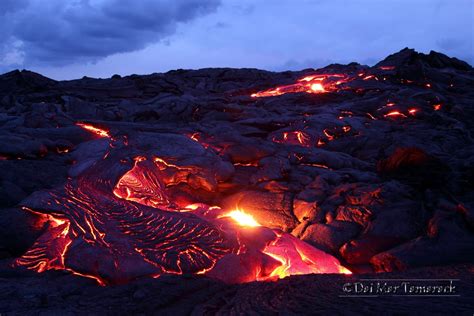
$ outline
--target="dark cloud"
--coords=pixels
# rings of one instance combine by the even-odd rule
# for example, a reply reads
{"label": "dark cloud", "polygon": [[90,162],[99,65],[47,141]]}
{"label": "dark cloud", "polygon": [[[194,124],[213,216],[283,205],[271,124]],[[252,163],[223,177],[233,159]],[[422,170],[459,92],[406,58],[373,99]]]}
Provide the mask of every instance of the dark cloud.
{"label": "dark cloud", "polygon": [[178,23],[184,23],[214,11],[220,5],[220,0],[110,0],[51,0],[47,1],[35,0],[0,0],[0,16],[4,17],[0,23],[3,51],[14,42],[21,47],[25,64],[59,65],[80,61],[94,61],[113,54],[139,50],[150,44],[164,39],[175,32]]}

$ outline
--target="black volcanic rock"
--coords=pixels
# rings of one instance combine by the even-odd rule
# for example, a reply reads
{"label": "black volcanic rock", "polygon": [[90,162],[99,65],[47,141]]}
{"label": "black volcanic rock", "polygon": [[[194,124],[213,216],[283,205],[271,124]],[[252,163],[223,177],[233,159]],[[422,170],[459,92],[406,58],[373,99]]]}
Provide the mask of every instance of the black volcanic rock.
{"label": "black volcanic rock", "polygon": [[378,172],[387,177],[396,178],[400,180],[422,188],[437,186],[437,187],[445,185],[449,171],[449,167],[436,158],[429,155],[425,152],[417,148],[397,148],[394,153],[387,158],[379,161],[377,166]]}
{"label": "black volcanic rock", "polygon": [[39,92],[54,87],[57,81],[48,78],[36,73],[26,70],[18,71],[20,70],[15,70],[4,74],[0,76],[0,94],[28,93],[35,92]]}
{"label": "black volcanic rock", "polygon": [[423,63],[426,67],[439,68],[439,69],[446,68],[453,68],[458,70],[467,71],[473,70],[471,66],[467,63],[463,61],[453,57],[449,57],[443,54],[438,52],[432,51],[427,55],[417,52],[413,49],[405,48],[400,51],[394,54],[390,55],[386,58],[380,62],[375,65],[376,67],[385,66],[393,66],[397,67],[414,65],[418,63]]}

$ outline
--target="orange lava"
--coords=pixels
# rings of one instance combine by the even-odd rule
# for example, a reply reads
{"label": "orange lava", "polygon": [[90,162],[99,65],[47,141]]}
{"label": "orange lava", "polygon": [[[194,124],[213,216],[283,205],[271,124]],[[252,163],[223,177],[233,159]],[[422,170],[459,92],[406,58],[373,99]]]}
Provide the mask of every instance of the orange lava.
{"label": "orange lava", "polygon": [[351,274],[352,272],[341,265],[339,261],[334,257],[326,253],[303,242],[297,238],[289,234],[283,234],[264,248],[263,252],[280,262],[280,266],[276,268],[270,273],[270,277],[284,278],[291,275],[295,275],[319,273],[328,273]]}
{"label": "orange lava", "polygon": [[[227,210],[199,203],[179,207],[166,184],[177,184],[186,179],[179,174],[189,167],[176,165],[167,159],[149,156],[135,156],[132,166],[125,165],[115,183],[99,178],[89,181],[97,175],[97,170],[103,170],[102,165],[95,165],[95,169],[65,184],[64,191],[56,191],[50,194],[47,201],[48,208],[61,210],[62,216],[41,213],[27,209],[38,214],[42,223],[47,223],[44,232],[27,252],[15,261],[14,265],[42,272],[49,270],[65,270],[77,275],[94,279],[100,285],[122,283],[145,275],[156,277],[165,274],[203,274],[230,283],[274,280],[292,275],[314,273],[351,273],[335,257],[277,229],[268,228],[259,223],[257,217],[241,209]],[[296,131],[290,135],[298,142],[304,143],[309,141],[309,137],[302,132]],[[314,167],[327,168],[327,166],[314,164]]]}
{"label": "orange lava", "polygon": [[384,115],[384,117],[405,117],[407,116],[399,111],[392,111]]}
{"label": "orange lava", "polygon": [[[266,244],[262,252],[276,261],[269,273],[265,274],[261,272],[266,269],[257,270],[256,276],[256,280],[261,281],[280,279],[293,275],[309,274],[316,273],[328,273],[349,274],[353,273],[343,266],[335,257],[309,245],[295,237],[289,234],[284,233],[274,230],[275,236],[273,240]],[[237,209],[223,215],[219,218],[229,218],[236,222],[239,226],[246,228],[262,227],[251,215],[239,209]]]}
{"label": "orange lava", "polygon": [[[35,212],[26,208],[24,209],[28,211],[39,215],[49,222],[49,228],[50,234],[43,235],[38,239],[28,251],[15,261],[14,266],[22,266],[40,273],[50,270],[66,270],[73,274],[93,279],[100,285],[104,287],[105,283],[100,277],[78,272],[70,268],[66,267],[65,263],[67,251],[72,243],[72,239],[70,235],[70,221],[66,219],[62,219],[49,215]],[[42,244],[47,244],[49,247],[43,247]]]}
{"label": "orange lava", "polygon": [[411,115],[415,115],[419,110],[415,108],[412,108],[408,110],[408,113]]}
{"label": "orange lava", "polygon": [[241,226],[250,227],[254,227],[261,226],[251,215],[237,209],[225,214],[219,218],[227,217],[231,218]]}
{"label": "orange lava", "polygon": [[[160,206],[170,211],[177,211],[189,213],[198,213],[206,208],[206,219],[213,221],[212,214],[216,213],[216,219],[238,224],[232,225],[229,234],[235,234],[239,235],[247,229],[263,227],[252,215],[239,208],[226,212],[218,207],[208,207],[203,204],[190,204],[182,210],[176,210],[171,207],[166,195],[165,189],[159,178],[160,174],[151,172],[149,164],[153,162],[161,169],[168,167],[180,168],[158,157],[154,157],[151,161],[139,156],[135,158],[134,167],[119,179],[113,193],[117,197],[152,207]],[[261,252],[275,260],[273,264],[275,266],[269,274],[256,273],[252,278],[237,275],[233,277],[231,281],[225,276],[220,276],[221,280],[232,282],[239,282],[272,280],[298,274],[319,273],[351,273],[334,257],[322,251],[310,246],[291,235],[275,231],[275,237],[265,247]],[[287,141],[291,137],[301,143],[309,142],[309,137],[302,132],[296,131],[289,133],[284,133],[283,137]],[[245,260],[247,252],[255,251],[248,244],[241,242],[238,254]],[[199,274],[216,273],[212,267],[199,272]],[[315,167],[328,169],[326,165],[316,164],[306,164]],[[262,238],[258,234],[252,237],[258,240]],[[259,269],[255,266],[258,271],[264,271],[264,267]],[[251,259],[247,264],[254,264]],[[236,239],[241,240],[242,236]],[[252,163],[247,165],[256,165]]]}
{"label": "orange lava", "polygon": [[311,90],[315,92],[316,93],[321,92],[325,92],[325,90],[322,84],[320,83],[315,83],[310,86]]}
{"label": "orange lava", "polygon": [[141,157],[137,157],[133,168],[121,177],[114,188],[113,193],[116,197],[139,203],[147,206],[156,207],[160,205],[168,205],[169,203],[164,192],[164,185],[160,179],[160,174],[157,172],[150,172],[155,169],[149,167],[153,163]]}
{"label": "orange lava", "polygon": [[251,97],[257,98],[260,97],[264,97],[277,96],[289,93],[297,93],[304,92],[308,93],[315,94],[330,92],[339,90],[338,86],[344,83],[349,81],[349,77],[345,75],[341,74],[323,74],[319,75],[312,75],[301,78],[295,84],[285,85],[263,91],[261,91],[251,94]]}
{"label": "orange lava", "polygon": [[395,68],[395,66],[379,66],[381,67],[377,67],[381,70],[388,71],[396,69]]}
{"label": "orange lava", "polygon": [[110,136],[109,132],[103,129],[101,129],[92,125],[83,123],[76,123],[76,125],[84,129],[97,135],[101,137],[110,137]]}
{"label": "orange lava", "polygon": [[306,133],[302,131],[293,131],[289,132],[283,132],[282,137],[283,138],[275,137],[274,136],[273,141],[277,143],[285,143],[299,145],[306,147],[310,147],[311,145],[311,136]]}
{"label": "orange lava", "polygon": [[[199,274],[209,274],[230,283],[239,282],[274,280],[292,275],[314,273],[342,273],[347,274],[351,272],[343,266],[335,257],[315,248],[288,234],[264,227],[250,214],[238,208],[227,212],[216,206],[208,207],[203,204],[189,204],[181,212],[201,214],[202,209],[207,209],[204,216],[207,220],[214,221],[214,218],[227,223],[233,223],[237,225],[219,224],[223,227],[227,227],[228,234],[236,234],[240,244],[238,254],[243,266],[250,266],[257,271],[250,276],[240,271],[222,273],[226,268],[219,265],[219,261],[215,262],[216,268],[212,267],[199,272]],[[166,201],[166,195],[164,190],[158,192],[147,186],[156,187],[156,185],[142,185],[147,183],[159,181],[151,175],[146,173],[145,164],[149,162],[145,159],[135,159],[135,166],[120,179],[113,193],[118,197],[149,206],[155,206]],[[262,228],[268,232],[273,232],[274,236],[259,253],[268,256],[273,259],[270,271],[264,266],[257,268],[261,263],[255,263],[252,259],[246,257],[255,251],[253,244],[263,242],[259,239],[266,235],[252,234],[253,241],[245,242],[241,234],[249,234],[249,229]],[[291,135],[303,142],[307,140],[304,135],[299,132],[283,134],[286,139]],[[169,166],[175,166],[155,156],[154,162]],[[328,169],[327,165],[311,164],[311,166]]]}

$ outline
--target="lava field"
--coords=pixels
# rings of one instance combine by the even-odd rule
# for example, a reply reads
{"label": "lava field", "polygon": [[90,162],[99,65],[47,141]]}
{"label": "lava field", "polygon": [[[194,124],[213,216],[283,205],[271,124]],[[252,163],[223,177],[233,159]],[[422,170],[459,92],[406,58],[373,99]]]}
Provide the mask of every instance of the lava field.
{"label": "lava field", "polygon": [[[472,311],[474,259],[474,69],[466,62],[435,52],[424,54],[405,48],[371,67],[354,63],[300,71],[272,72],[254,69],[213,68],[96,79],[87,77],[69,81],[56,81],[26,70],[0,75],[0,289],[0,312],[110,312],[211,314],[220,313],[303,313],[351,308],[367,312],[382,312],[388,305],[406,312],[422,306],[427,312]],[[409,278],[420,277],[461,279],[461,295],[444,302],[434,297],[421,300],[385,298],[374,303],[368,299],[351,300],[340,297],[341,284],[357,277]]]}

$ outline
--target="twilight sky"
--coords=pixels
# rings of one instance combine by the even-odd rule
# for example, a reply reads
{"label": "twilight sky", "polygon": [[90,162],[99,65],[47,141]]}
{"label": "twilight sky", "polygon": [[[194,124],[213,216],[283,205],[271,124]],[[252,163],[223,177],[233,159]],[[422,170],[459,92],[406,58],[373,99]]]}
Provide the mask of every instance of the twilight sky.
{"label": "twilight sky", "polygon": [[369,65],[407,46],[422,52],[434,50],[474,63],[474,0],[0,0],[0,73],[23,67],[55,79],[72,79],[84,76],[97,77],[109,77],[116,73],[123,75],[162,72],[179,68],[230,67],[249,67],[272,70],[292,70],[321,67],[333,62],[344,63],[355,61]]}

